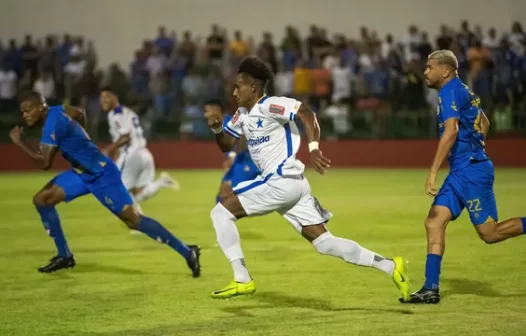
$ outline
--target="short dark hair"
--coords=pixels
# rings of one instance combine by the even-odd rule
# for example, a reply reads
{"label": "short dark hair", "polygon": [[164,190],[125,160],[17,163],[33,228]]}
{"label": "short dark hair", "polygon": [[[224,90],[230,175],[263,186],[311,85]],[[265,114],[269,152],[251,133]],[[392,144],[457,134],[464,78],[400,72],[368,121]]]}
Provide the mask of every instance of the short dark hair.
{"label": "short dark hair", "polygon": [[238,70],[238,74],[244,73],[258,80],[262,81],[266,83],[271,80],[272,80],[273,76],[272,72],[269,66],[262,60],[255,56],[249,56],[242,60],[239,66]]}
{"label": "short dark hair", "polygon": [[225,107],[221,100],[217,99],[212,99],[207,101],[206,101],[204,105],[206,106],[207,105],[218,106],[223,114],[225,111]]}
{"label": "short dark hair", "polygon": [[28,91],[23,93],[22,93],[19,98],[19,103],[30,102],[34,104],[46,104],[46,101],[44,97],[39,93],[35,91]]}
{"label": "short dark hair", "polygon": [[111,93],[115,95],[117,95],[115,91],[114,91],[112,87],[108,86],[105,86],[101,88],[100,91],[101,92],[102,92],[106,91]]}

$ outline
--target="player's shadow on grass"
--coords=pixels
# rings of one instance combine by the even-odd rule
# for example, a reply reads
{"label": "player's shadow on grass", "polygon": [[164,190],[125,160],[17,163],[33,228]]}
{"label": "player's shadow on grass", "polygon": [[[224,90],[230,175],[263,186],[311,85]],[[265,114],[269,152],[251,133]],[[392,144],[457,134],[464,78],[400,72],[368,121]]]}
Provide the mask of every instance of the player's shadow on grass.
{"label": "player's shadow on grass", "polygon": [[[346,312],[355,311],[381,313],[413,314],[412,310],[404,309],[386,309],[376,308],[354,307],[337,307],[333,305],[328,301],[315,298],[306,298],[286,295],[282,293],[274,292],[266,292],[262,293],[259,293],[252,298],[253,299],[263,303],[265,305],[257,304],[249,304],[241,306],[219,308],[223,311],[241,317],[249,317],[253,316],[249,310],[260,309],[291,308],[298,308],[314,310],[322,312]],[[247,300],[251,298],[243,298]]]}
{"label": "player's shadow on grass", "polygon": [[497,290],[493,288],[487,283],[481,281],[465,279],[443,279],[442,282],[446,284],[448,288],[447,290],[448,294],[465,295],[474,295],[488,297],[525,297],[526,293],[518,293],[514,294],[506,293],[502,293]]}
{"label": "player's shadow on grass", "polygon": [[76,266],[72,271],[76,273],[95,273],[99,272],[106,273],[110,273],[126,275],[142,275],[147,273],[138,269],[134,269],[124,268],[118,266],[112,265],[105,265],[93,263],[88,263],[84,262]]}

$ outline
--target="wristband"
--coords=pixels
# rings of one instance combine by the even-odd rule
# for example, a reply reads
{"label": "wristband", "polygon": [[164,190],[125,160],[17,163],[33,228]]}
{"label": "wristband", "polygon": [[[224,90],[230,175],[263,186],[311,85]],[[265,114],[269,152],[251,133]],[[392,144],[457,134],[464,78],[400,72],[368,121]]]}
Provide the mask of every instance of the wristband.
{"label": "wristband", "polygon": [[220,128],[215,128],[217,129],[211,128],[211,129],[214,134],[218,134],[223,132],[223,126],[222,124]]}
{"label": "wristband", "polygon": [[317,141],[313,141],[308,144],[309,148],[309,152],[311,152],[315,150],[318,150],[319,148],[319,143]]}

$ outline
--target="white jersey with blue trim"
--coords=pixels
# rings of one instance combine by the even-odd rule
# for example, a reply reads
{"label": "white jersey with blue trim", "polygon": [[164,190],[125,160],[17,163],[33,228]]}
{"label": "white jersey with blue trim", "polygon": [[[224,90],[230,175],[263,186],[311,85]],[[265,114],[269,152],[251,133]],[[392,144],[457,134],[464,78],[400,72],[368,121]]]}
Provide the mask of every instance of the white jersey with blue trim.
{"label": "white jersey with blue trim", "polygon": [[240,108],[224,128],[224,132],[235,138],[245,135],[250,155],[253,161],[261,171],[263,176],[276,173],[282,176],[295,176],[300,175],[304,172],[305,166],[302,162],[296,159],[296,155],[300,147],[301,137],[295,121],[297,112],[301,104],[298,100],[285,97],[273,97],[263,96],[249,112],[244,108]]}
{"label": "white jersey with blue trim", "polygon": [[114,143],[123,135],[129,134],[130,138],[130,142],[126,145],[119,148],[121,154],[126,152],[129,153],[133,152],[139,149],[146,148],[147,142],[143,135],[143,130],[138,116],[134,111],[126,107],[119,105],[108,113],[108,121],[110,134]]}

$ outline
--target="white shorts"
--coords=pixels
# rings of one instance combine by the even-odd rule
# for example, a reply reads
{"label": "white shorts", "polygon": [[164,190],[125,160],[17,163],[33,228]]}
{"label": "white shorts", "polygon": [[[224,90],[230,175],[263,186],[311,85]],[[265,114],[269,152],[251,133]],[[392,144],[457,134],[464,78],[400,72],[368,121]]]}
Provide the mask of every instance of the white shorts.
{"label": "white shorts", "polygon": [[331,213],[322,208],[319,202],[311,193],[311,189],[307,180],[304,176],[290,177],[282,177],[278,175],[272,174],[265,177],[259,176],[255,180],[241,182],[234,188],[234,192],[238,197],[245,211],[248,216],[254,216],[263,215],[275,211],[281,214],[285,219],[291,223],[298,232],[301,232],[303,226],[314,225],[325,223],[332,217]]}
{"label": "white shorts", "polygon": [[154,180],[155,174],[155,166],[153,157],[149,150],[145,148],[141,148],[130,153],[122,153],[117,161],[117,165],[121,171],[121,178],[127,190],[131,190],[133,188],[140,188],[146,186]]}

